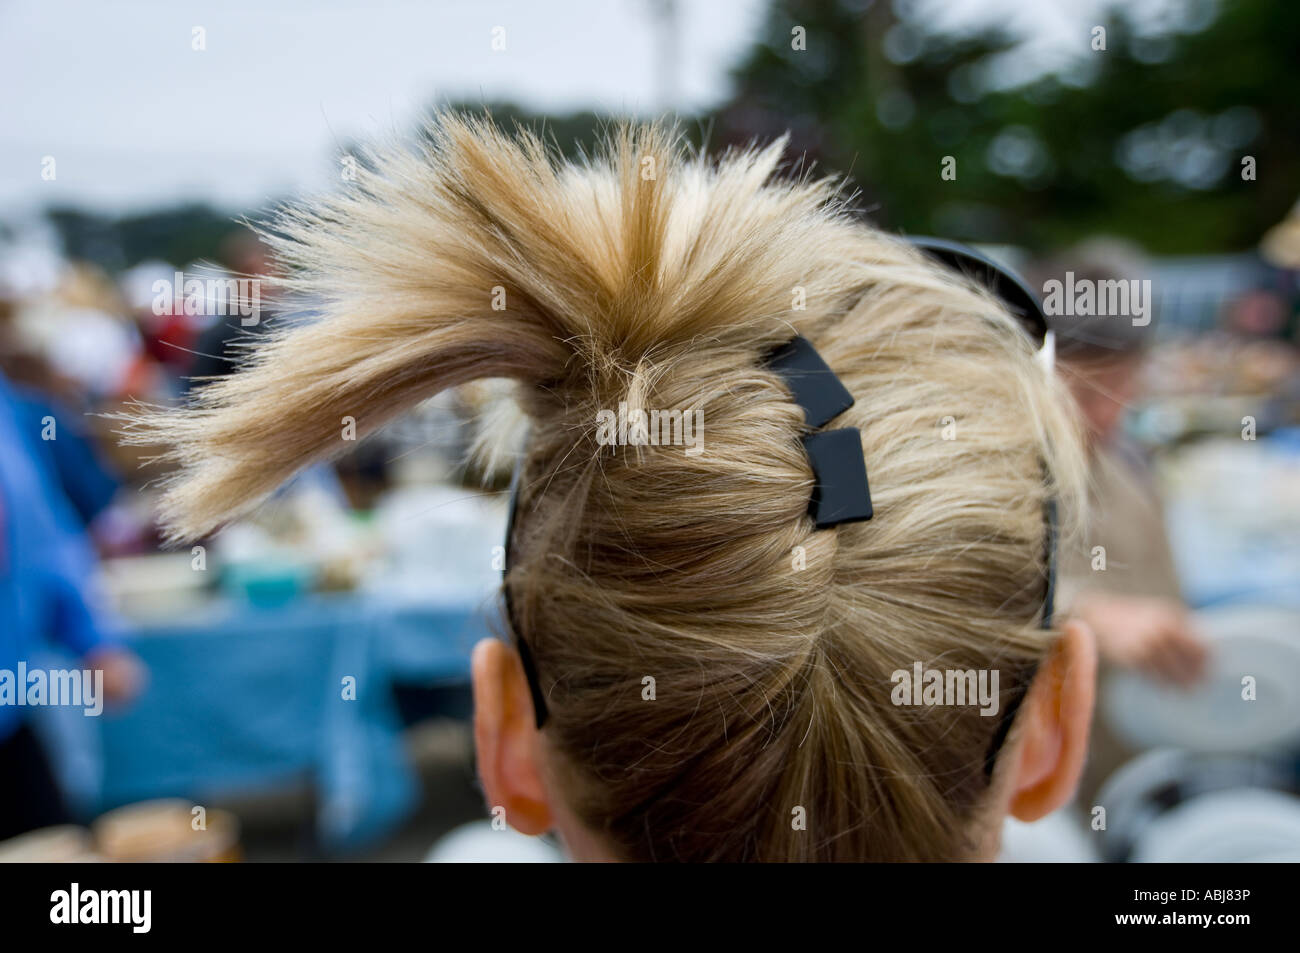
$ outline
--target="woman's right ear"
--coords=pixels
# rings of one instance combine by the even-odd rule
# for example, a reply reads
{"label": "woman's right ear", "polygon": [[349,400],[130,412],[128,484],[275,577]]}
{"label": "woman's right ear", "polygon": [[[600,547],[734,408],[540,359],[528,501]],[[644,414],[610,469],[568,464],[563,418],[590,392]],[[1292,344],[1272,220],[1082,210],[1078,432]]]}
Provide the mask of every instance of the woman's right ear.
{"label": "woman's right ear", "polygon": [[1082,621],[1071,620],[1035,678],[1019,718],[1020,726],[1008,812],[1021,821],[1033,822],[1060,808],[1073,796],[1085,763],[1096,691],[1097,649],[1092,630]]}
{"label": "woman's right ear", "polygon": [[509,825],[524,834],[539,835],[553,828],[553,817],[543,779],[540,739],[527,681],[517,651],[498,639],[486,637],[475,646],[471,662],[474,703],[474,733],[479,776],[491,811],[503,807]]}

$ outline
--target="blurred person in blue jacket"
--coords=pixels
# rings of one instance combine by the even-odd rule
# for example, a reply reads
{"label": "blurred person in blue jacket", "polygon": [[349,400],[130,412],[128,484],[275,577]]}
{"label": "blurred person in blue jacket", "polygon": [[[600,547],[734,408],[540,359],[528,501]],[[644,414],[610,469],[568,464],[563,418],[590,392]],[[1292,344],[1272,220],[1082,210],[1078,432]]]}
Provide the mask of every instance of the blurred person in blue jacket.
{"label": "blurred person in blue jacket", "polygon": [[[58,475],[50,469],[51,454],[42,446],[41,421],[31,419],[31,402],[0,375],[0,509],[0,673],[18,693],[28,688],[16,682],[20,667],[31,666],[34,653],[54,644],[79,656],[85,669],[102,672],[102,695],[110,704],[129,701],[142,687],[145,672],[139,660],[117,638],[107,614],[99,607],[93,581],[96,558],[80,515],[64,493]],[[0,696],[0,839],[32,829],[65,822],[68,818],[47,759],[13,692]],[[57,428],[50,435],[58,439]]]}

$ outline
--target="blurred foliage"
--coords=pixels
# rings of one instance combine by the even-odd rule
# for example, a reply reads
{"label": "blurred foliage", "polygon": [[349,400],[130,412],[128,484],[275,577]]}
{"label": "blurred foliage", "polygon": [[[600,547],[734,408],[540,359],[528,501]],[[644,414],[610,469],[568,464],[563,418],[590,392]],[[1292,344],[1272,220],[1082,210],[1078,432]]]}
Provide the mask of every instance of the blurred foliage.
{"label": "blurred foliage", "polygon": [[[1076,54],[1019,86],[1006,83],[1022,56],[1022,38],[996,26],[963,34],[936,30],[917,0],[773,0],[759,40],[733,73],[734,89],[730,100],[712,114],[682,120],[686,138],[714,149],[788,134],[791,172],[809,169],[847,175],[862,207],[887,228],[975,241],[1015,243],[1043,251],[1097,233],[1127,236],[1161,253],[1238,251],[1255,246],[1264,231],[1283,217],[1300,193],[1300,115],[1294,74],[1300,62],[1300,3],[1289,0],[1171,0],[1164,22],[1139,21],[1118,4],[1104,18],[1106,50],[1093,51],[1091,25],[1080,25]],[[233,230],[232,216],[200,204],[114,219],[61,208],[50,213],[71,254],[117,269],[153,257],[181,266],[198,259],[216,260],[222,239]],[[507,129],[516,122],[541,133],[569,157],[578,157],[608,129],[609,119],[590,112],[543,117],[508,103],[464,103],[469,111],[487,110]],[[1256,158],[1256,181],[1242,181],[1241,158]],[[956,180],[939,177],[944,156],[956,159]],[[806,49],[792,49],[792,29],[806,30]]]}
{"label": "blurred foliage", "polygon": [[[1002,88],[1020,53],[1018,38],[995,26],[973,34],[947,35],[926,25],[916,4],[830,0],[775,0],[758,44],[735,72],[736,93],[717,118],[722,141],[733,142],[792,131],[791,154],[852,177],[862,204],[886,227],[976,241],[1009,242],[1040,248],[1061,245],[1098,232],[1127,236],[1163,253],[1230,251],[1253,247],[1263,231],[1282,218],[1300,193],[1300,140],[1295,75],[1300,59],[1300,4],[1283,0],[1189,1],[1171,4],[1163,22],[1140,21],[1117,5],[1104,18],[1106,50],[1094,51],[1092,26],[1080,26],[1076,55],[1018,87]],[[792,30],[797,25],[806,29],[806,51],[792,50]],[[1257,180],[1243,182],[1241,159],[1255,157]],[[939,177],[943,156],[956,159],[956,180]]]}
{"label": "blurred foliage", "polygon": [[[448,108],[474,114],[487,114],[502,129],[512,131],[518,126],[533,132],[569,159],[579,160],[612,131],[619,118],[587,111],[558,116],[554,115],[541,116],[515,104],[506,102],[463,102],[449,104]],[[684,118],[681,123],[684,134],[698,144],[699,140],[698,124]]]}
{"label": "blurred foliage", "polygon": [[53,208],[46,215],[60,232],[66,254],[72,258],[93,262],[111,270],[129,267],[147,259],[160,259],[181,267],[197,260],[217,261],[222,241],[237,228],[232,215],[201,202],[123,216],[102,215],[70,208]]}

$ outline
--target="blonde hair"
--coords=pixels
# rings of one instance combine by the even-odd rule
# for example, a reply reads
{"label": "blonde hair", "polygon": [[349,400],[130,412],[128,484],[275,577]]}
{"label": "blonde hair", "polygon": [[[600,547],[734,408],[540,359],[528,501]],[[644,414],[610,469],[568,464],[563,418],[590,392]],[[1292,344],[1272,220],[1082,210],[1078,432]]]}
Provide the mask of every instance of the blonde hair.
{"label": "blonde hair", "polygon": [[[351,415],[366,433],[436,392],[482,378],[511,377],[530,424],[508,577],[520,632],[533,654],[550,711],[545,730],[569,807],[621,857],[651,860],[917,860],[965,857],[988,783],[982,764],[997,722],[972,707],[908,707],[891,703],[891,672],[923,665],[1000,671],[1003,700],[1022,688],[1055,636],[1038,626],[1044,591],[1045,501],[1057,497],[1067,515],[1079,498],[1082,458],[1066,400],[1001,302],[848,213],[833,182],[774,178],[784,143],[707,160],[658,126],[621,127],[598,157],[566,165],[527,132],[508,138],[487,121],[445,115],[433,122],[418,150],[379,150],[352,188],[284,212],[270,238],[295,287],[322,300],[320,320],[272,334],[243,371],[205,386],[189,409],[137,413],[131,439],[166,444],[179,469],[163,500],[163,515],[175,538],[196,537],[250,508],[306,463],[341,451],[340,418]],[[832,426],[860,428],[876,517],[818,532],[807,514],[814,479],[800,439],[803,413],[761,355],[797,334],[807,336],[857,400]],[[604,446],[596,441],[596,415],[619,407],[703,410],[705,452],[692,456],[678,446]],[[643,698],[643,677],[654,678],[654,700]]]}

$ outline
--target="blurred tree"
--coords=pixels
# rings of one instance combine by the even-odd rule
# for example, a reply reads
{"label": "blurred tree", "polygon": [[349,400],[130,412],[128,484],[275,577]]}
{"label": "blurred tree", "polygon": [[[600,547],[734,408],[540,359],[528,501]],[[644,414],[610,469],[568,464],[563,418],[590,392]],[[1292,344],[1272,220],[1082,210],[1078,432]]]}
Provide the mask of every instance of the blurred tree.
{"label": "blurred tree", "polygon": [[[472,114],[487,113],[498,126],[512,132],[516,124],[537,134],[570,159],[579,159],[586,154],[609,133],[619,118],[587,111],[582,111],[564,115],[539,115],[515,104],[506,102],[462,102],[449,104],[448,108]],[[697,146],[703,135],[703,123],[682,116],[681,130],[686,139]]]}
{"label": "blurred tree", "polygon": [[[940,32],[924,20],[916,4],[841,0],[775,0],[758,44],[735,72],[736,95],[717,115],[715,139],[728,145],[791,131],[791,157],[850,175],[864,205],[886,227],[977,241],[1014,242],[1036,247],[1065,244],[1097,231],[1128,236],[1159,252],[1226,251],[1252,247],[1266,228],[1282,217],[1300,192],[1300,133],[1293,73],[1300,60],[1300,4],[1270,0],[1184,0],[1156,22],[1113,6],[1098,24],[1106,29],[1106,50],[1093,49],[1093,26],[1080,25],[1076,53],[1048,72],[1008,86],[1022,41],[998,25],[962,34]],[[1242,180],[1242,159],[1254,157],[1256,180]],[[955,159],[956,179],[939,176],[944,156]],[[793,31],[803,28],[803,50]]]}
{"label": "blurred tree", "polygon": [[127,268],[147,259],[160,259],[180,268],[198,260],[217,261],[222,240],[237,228],[233,215],[200,202],[122,216],[108,215],[61,207],[50,209],[46,215],[59,231],[65,252],[71,258],[94,262],[112,271]]}

